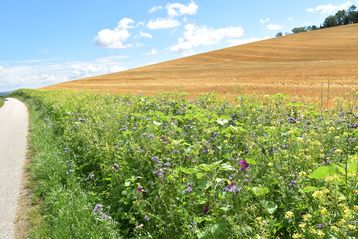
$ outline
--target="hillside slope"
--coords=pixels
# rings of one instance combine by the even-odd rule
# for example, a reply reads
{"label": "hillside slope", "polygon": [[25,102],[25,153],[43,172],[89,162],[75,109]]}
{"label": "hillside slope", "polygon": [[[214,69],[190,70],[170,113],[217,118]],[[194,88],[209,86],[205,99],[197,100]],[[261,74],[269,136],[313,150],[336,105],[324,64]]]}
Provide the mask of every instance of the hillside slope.
{"label": "hillside slope", "polygon": [[358,88],[358,24],[354,24],[281,37],[206,53],[116,73],[78,80],[47,87],[46,89],[87,89],[118,93],[138,93],[151,94],[162,91],[185,91],[195,95],[200,93],[213,91],[230,96],[246,93],[260,93],[264,94],[281,93],[286,93],[296,97],[321,98],[321,91],[326,98],[344,94]]}

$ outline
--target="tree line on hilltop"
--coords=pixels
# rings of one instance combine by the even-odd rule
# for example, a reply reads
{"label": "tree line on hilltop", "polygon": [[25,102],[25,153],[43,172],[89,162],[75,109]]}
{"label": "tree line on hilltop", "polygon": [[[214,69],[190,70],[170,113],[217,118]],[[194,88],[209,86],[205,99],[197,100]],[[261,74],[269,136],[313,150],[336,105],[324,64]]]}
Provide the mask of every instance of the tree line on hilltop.
{"label": "tree line on hilltop", "polygon": [[[286,33],[285,35],[288,35],[303,32],[333,27],[341,25],[345,25],[349,24],[358,23],[358,11],[356,6],[354,5],[353,5],[346,10],[339,10],[335,15],[331,15],[326,18],[323,23],[319,26],[314,25],[310,26],[296,27],[292,29],[292,33]],[[276,37],[279,37],[284,35],[282,32],[276,33]]]}

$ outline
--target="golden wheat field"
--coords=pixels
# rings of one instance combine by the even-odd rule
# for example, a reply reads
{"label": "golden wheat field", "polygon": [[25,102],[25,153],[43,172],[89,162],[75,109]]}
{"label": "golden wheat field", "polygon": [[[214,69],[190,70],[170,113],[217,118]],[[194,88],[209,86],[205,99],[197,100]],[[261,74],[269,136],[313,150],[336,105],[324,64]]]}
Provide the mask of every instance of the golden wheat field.
{"label": "golden wheat field", "polygon": [[284,93],[296,98],[314,100],[322,99],[326,100],[349,93],[357,90],[358,82],[358,24],[336,27],[291,35],[224,49],[134,69],[112,74],[105,75],[73,81],[51,86],[44,89],[86,89],[104,92],[127,94],[155,94],[159,92],[186,92],[190,95],[194,96],[198,94],[209,92],[215,92],[226,97],[233,97],[240,94],[265,94]]}

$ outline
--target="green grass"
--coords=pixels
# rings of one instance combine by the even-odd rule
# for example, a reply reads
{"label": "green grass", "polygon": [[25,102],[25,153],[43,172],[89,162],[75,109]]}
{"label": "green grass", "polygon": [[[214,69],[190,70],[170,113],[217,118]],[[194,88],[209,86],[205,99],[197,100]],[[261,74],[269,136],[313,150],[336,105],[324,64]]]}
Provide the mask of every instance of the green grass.
{"label": "green grass", "polygon": [[4,98],[0,97],[0,109],[4,104]]}
{"label": "green grass", "polygon": [[127,238],[356,238],[357,192],[358,136],[356,111],[354,102],[340,101],[335,109],[321,111],[314,106],[291,101],[280,95],[259,100],[254,98],[239,98],[234,105],[207,95],[193,101],[168,96],[158,97],[126,97],[64,91],[21,91],[16,93],[32,106],[32,120],[31,143],[34,153],[31,169],[35,197],[40,203],[39,219],[33,220],[40,223],[34,226],[30,236],[34,238],[115,238],[117,234]]}
{"label": "green grass", "polygon": [[30,211],[30,220],[29,238],[119,238],[117,233],[114,229],[114,222],[103,220],[92,212],[92,208],[93,202],[89,193],[81,189],[78,179],[69,173],[60,140],[55,134],[51,122],[48,118],[44,118],[44,113],[30,98],[25,101],[30,107],[31,122],[29,139],[31,148],[32,158],[29,168],[30,174],[30,187],[33,193],[32,195],[33,207]]}

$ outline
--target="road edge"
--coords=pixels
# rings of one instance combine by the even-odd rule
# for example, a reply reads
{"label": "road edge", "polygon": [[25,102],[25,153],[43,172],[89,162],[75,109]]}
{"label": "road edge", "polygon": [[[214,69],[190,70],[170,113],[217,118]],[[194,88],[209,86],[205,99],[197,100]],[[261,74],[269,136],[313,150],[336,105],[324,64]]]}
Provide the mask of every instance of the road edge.
{"label": "road edge", "polygon": [[20,99],[15,97],[12,97],[22,102],[26,106],[27,110],[28,117],[27,128],[27,138],[26,136],[27,145],[25,161],[22,170],[21,182],[20,189],[20,193],[17,201],[16,210],[14,231],[14,235],[13,235],[15,239],[20,239],[27,238],[27,234],[29,226],[29,220],[28,215],[31,208],[31,189],[29,186],[29,182],[30,176],[29,171],[29,167],[32,155],[32,152],[30,144],[30,129],[32,119],[28,104]]}

